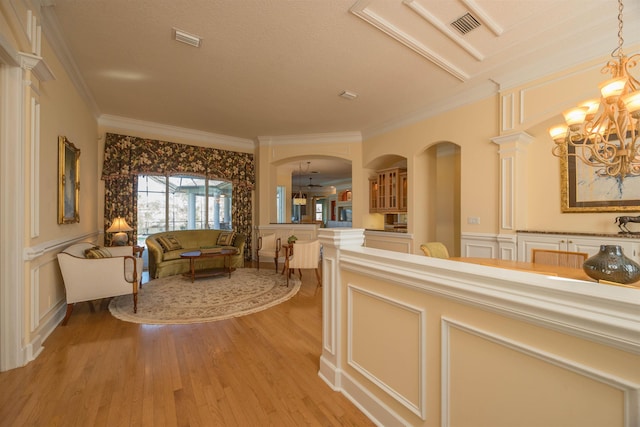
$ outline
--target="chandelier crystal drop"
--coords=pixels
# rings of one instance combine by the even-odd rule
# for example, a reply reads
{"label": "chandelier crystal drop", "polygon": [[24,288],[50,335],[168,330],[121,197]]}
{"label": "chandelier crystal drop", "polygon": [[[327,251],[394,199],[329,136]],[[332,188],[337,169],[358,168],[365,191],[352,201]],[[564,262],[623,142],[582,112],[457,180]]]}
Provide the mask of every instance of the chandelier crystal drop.
{"label": "chandelier crystal drop", "polygon": [[600,84],[600,98],[586,101],[576,107],[563,112],[566,124],[555,126],[549,129],[549,133],[555,143],[552,153],[555,157],[575,156],[587,165],[596,168],[597,176],[614,177],[621,181],[626,177],[640,175],[640,150],[638,138],[640,119],[640,82],[630,74],[630,70],[634,69],[640,60],[640,53],[627,57],[622,50],[623,40],[622,34],[623,24],[623,2],[618,0],[618,46],[611,54],[613,59],[607,62],[602,69],[602,73],[609,73],[613,78]]}

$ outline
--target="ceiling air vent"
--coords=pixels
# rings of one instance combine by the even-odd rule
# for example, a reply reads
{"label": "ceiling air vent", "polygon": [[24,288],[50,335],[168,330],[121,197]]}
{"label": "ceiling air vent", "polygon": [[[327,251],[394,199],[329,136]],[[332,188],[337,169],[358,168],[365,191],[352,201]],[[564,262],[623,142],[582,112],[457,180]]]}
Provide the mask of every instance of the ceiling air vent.
{"label": "ceiling air vent", "polygon": [[481,25],[479,21],[474,17],[471,14],[467,13],[450,24],[462,34],[464,35],[473,30]]}
{"label": "ceiling air vent", "polygon": [[198,36],[188,33],[182,30],[176,29],[178,28],[173,28],[174,39],[179,42],[187,44],[191,46],[199,48],[202,42],[202,38]]}

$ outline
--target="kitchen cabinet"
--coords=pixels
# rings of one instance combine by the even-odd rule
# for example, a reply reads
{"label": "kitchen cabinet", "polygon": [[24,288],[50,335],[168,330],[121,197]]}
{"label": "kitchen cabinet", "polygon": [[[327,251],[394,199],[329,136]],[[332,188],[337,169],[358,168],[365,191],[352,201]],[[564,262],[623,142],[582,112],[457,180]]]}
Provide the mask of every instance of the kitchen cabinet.
{"label": "kitchen cabinet", "polygon": [[407,172],[406,171],[399,173],[398,193],[399,191],[398,207],[400,212],[407,212],[408,190]]}
{"label": "kitchen cabinet", "polygon": [[397,168],[393,168],[377,171],[375,178],[370,178],[369,183],[369,202],[370,212],[374,213],[389,213],[406,212],[407,196],[407,183],[406,170]]}
{"label": "kitchen cabinet", "polygon": [[596,254],[599,250],[601,245],[620,245],[625,255],[637,262],[640,262],[640,239],[636,237],[624,237],[613,235],[585,234],[567,234],[552,232],[525,232],[519,231],[517,234],[518,256],[518,260],[523,261],[531,261],[531,257],[532,249],[546,249],[587,253],[591,256]]}
{"label": "kitchen cabinet", "polygon": [[378,213],[378,182],[377,178],[369,178],[369,209],[370,213]]}

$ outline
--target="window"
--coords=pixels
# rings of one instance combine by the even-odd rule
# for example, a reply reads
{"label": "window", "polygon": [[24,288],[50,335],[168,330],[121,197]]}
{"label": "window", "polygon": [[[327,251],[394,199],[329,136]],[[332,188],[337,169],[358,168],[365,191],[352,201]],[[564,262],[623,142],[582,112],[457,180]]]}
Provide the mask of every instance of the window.
{"label": "window", "polygon": [[316,201],[315,208],[315,220],[318,221],[323,221],[323,202],[321,199],[320,201]]}
{"label": "window", "polygon": [[276,223],[285,223],[286,206],[284,202],[286,193],[286,186],[277,186],[276,199],[277,212],[277,216]]}
{"label": "window", "polygon": [[168,177],[149,175],[140,175],[138,181],[138,240],[144,242],[147,236],[158,232],[175,230],[198,229],[231,229],[232,183],[225,181],[213,180],[185,175],[176,175]]}

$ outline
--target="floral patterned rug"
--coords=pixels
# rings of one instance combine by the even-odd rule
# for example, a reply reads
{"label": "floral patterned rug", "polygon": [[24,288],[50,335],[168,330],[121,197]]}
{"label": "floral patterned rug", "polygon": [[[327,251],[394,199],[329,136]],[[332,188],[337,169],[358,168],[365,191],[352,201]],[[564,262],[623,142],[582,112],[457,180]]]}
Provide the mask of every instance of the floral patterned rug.
{"label": "floral patterned rug", "polygon": [[180,324],[210,322],[245,315],[266,309],[289,299],[299,291],[301,282],[292,275],[287,288],[285,276],[270,269],[239,268],[234,271],[230,278],[226,275],[208,278],[196,279],[194,283],[181,275],[172,276],[153,280],[143,285],[138,294],[138,306],[137,313],[133,313],[133,299],[131,295],[125,295],[113,298],[109,305],[110,312],[117,318],[128,322],[148,324]]}

